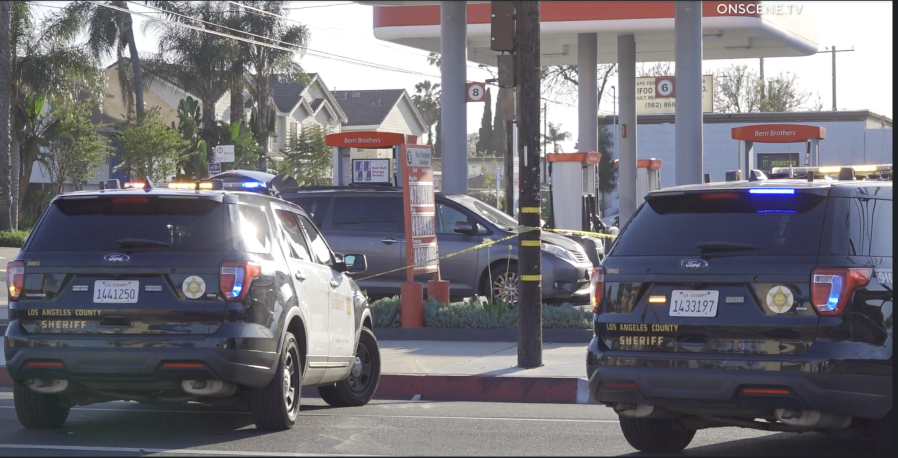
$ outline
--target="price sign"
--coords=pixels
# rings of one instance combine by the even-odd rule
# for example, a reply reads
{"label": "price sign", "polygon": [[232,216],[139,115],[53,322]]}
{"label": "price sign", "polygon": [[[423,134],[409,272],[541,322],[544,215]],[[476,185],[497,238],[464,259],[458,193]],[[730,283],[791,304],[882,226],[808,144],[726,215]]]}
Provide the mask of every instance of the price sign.
{"label": "price sign", "polygon": [[412,282],[415,274],[439,272],[439,252],[437,244],[435,213],[434,183],[431,147],[422,145],[402,144],[401,147],[403,187],[403,195],[406,239],[406,257],[407,264],[415,267],[406,270],[408,282]]}

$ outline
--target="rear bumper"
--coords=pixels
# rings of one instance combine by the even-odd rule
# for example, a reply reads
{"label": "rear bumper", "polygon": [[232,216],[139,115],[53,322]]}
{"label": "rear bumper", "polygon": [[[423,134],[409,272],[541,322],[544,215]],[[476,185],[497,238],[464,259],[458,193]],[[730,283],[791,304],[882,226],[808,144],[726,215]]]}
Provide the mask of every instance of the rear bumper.
{"label": "rear bumper", "polygon": [[543,254],[541,271],[542,293],[543,299],[554,299],[559,300],[570,299],[575,301],[580,299],[588,301],[590,276],[592,265],[588,264],[573,264],[550,255]]}
{"label": "rear bumper", "polygon": [[[870,419],[878,419],[886,415],[892,408],[892,377],[888,376],[817,372],[791,372],[764,370],[765,364],[759,361],[758,370],[728,369],[727,361],[720,361],[719,369],[704,368],[700,369],[601,364],[602,359],[594,338],[586,361],[591,401],[602,403],[636,403],[661,407],[674,412],[699,415],[770,416],[776,408],[813,410]],[[788,391],[783,394],[759,390]]]}
{"label": "rear bumper", "polygon": [[[228,339],[216,336],[189,339],[105,338],[101,339],[65,338],[56,339],[52,344],[34,345],[36,341],[21,333],[13,322],[7,332],[5,347],[7,370],[12,380],[19,381],[33,378],[64,379],[77,382],[106,384],[120,382],[124,385],[186,380],[221,380],[257,388],[267,385],[273,376],[279,356],[275,352],[228,348]],[[28,361],[46,361],[61,362],[63,367],[28,367]],[[167,368],[162,363],[204,363],[202,368],[183,367]]]}

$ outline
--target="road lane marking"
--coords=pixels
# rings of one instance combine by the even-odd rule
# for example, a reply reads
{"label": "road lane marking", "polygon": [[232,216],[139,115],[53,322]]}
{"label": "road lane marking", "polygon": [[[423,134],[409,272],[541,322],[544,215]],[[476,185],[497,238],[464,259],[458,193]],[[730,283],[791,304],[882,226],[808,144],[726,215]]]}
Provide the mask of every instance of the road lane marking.
{"label": "road lane marking", "polygon": [[30,444],[0,444],[0,449],[26,449],[72,451],[108,452],[125,453],[166,453],[196,455],[211,456],[274,456],[295,457],[318,456],[349,456],[340,454],[300,453],[280,453],[276,452],[246,451],[213,450],[207,449],[164,449],[128,447],[77,446],[32,445]]}
{"label": "road lane marking", "polygon": [[[408,419],[464,420],[497,421],[541,422],[572,423],[619,423],[619,420],[568,419],[525,418],[503,417],[473,417],[439,416],[389,415],[361,414],[336,414],[301,412],[300,416],[339,417],[373,418]],[[73,408],[72,411],[103,411],[126,412],[170,413],[185,414],[234,414],[249,415],[249,412],[192,411],[136,409],[92,408]],[[10,409],[14,409],[14,406],[0,406],[0,408]]]}

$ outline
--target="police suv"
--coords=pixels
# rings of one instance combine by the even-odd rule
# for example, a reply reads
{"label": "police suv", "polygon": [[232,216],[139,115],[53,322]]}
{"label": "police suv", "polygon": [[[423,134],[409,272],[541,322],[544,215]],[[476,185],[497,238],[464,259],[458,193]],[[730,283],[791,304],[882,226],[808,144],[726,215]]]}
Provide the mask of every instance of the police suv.
{"label": "police suv", "polygon": [[258,172],[231,172],[214,180],[157,187],[150,182],[127,183],[123,190],[114,179],[108,189],[57,195],[37,223],[19,254],[7,267],[10,321],[5,338],[7,369],[14,382],[14,404],[20,422],[27,427],[41,428],[62,426],[72,406],[129,399],[143,403],[235,403],[249,407],[258,428],[281,430],[291,428],[298,418],[301,388],[316,386],[323,399],[333,406],[363,406],[373,397],[379,381],[380,358],[367,299],[347,274],[366,270],[365,256],[333,253],[315,225],[301,208],[274,196],[285,185],[295,186],[295,180]]}
{"label": "police suv", "polygon": [[633,447],[646,452],[669,453],[685,449],[698,429],[731,426],[786,432],[827,431],[871,438],[882,453],[891,450],[893,389],[892,364],[893,350],[892,193],[891,168],[842,168],[836,181],[820,170],[803,168],[804,180],[795,179],[796,171],[780,170],[785,179],[769,179],[755,170],[749,180],[674,187],[648,193],[646,200],[620,233],[595,277],[594,337],[587,350],[587,371],[592,399],[617,411],[624,436]]}

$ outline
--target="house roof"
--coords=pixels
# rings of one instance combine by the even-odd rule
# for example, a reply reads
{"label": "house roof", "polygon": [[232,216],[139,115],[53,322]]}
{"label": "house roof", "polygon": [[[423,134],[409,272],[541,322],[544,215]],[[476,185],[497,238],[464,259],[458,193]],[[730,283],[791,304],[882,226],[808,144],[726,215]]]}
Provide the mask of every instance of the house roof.
{"label": "house roof", "polygon": [[332,91],[333,95],[347,116],[346,126],[369,126],[382,124],[391,110],[399,101],[405,92],[405,89],[384,89],[378,90]]}
{"label": "house roof", "polygon": [[[269,86],[274,100],[279,112],[286,113],[291,113],[299,103],[301,95],[308,85],[299,82],[289,81],[283,81],[280,77],[273,75],[269,81]],[[307,73],[310,85],[317,77],[317,73]]]}

